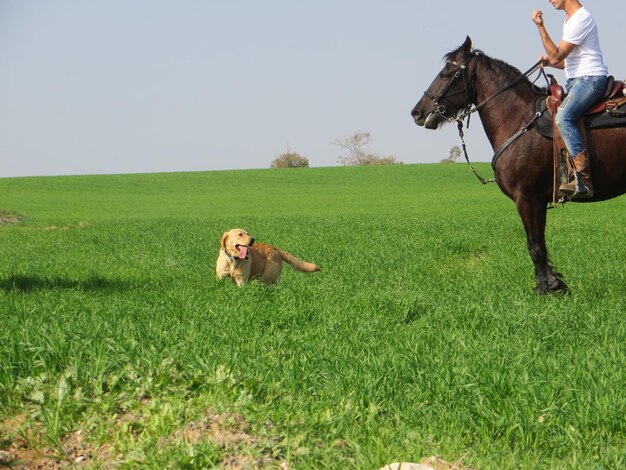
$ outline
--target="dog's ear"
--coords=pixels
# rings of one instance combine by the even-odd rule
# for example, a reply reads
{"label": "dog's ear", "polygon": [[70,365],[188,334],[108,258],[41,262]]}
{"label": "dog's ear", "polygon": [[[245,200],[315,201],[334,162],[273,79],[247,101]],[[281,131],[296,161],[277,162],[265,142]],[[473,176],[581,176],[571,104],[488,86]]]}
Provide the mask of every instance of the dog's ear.
{"label": "dog's ear", "polygon": [[222,237],[221,240],[221,247],[224,249],[226,249],[226,241],[228,237],[228,232],[225,232]]}

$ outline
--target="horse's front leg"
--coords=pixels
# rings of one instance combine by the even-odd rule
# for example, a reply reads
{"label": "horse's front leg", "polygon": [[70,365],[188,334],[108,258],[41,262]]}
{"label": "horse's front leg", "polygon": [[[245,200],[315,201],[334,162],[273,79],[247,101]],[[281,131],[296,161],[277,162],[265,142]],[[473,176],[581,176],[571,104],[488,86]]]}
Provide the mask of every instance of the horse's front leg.
{"label": "horse's front leg", "polygon": [[522,197],[516,201],[517,209],[523,223],[526,233],[528,250],[534,265],[536,282],[536,289],[540,294],[555,293],[567,293],[568,287],[560,273],[554,271],[550,263],[545,242],[545,233],[547,205],[544,201],[535,199],[529,199]]}

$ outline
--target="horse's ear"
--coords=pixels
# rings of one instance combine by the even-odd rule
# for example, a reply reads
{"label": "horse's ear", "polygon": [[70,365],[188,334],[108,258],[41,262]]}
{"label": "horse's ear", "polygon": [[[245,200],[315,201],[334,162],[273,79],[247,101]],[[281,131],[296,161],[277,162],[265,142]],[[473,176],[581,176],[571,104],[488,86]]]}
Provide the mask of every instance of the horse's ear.
{"label": "horse's ear", "polygon": [[472,41],[470,37],[466,35],[466,39],[462,46],[463,50],[468,53],[471,52],[472,48]]}

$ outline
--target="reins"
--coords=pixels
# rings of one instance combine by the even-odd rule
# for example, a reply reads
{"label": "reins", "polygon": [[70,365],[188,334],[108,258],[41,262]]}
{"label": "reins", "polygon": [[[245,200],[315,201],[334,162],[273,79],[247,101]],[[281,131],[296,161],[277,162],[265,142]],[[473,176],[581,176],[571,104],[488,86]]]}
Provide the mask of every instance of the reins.
{"label": "reins", "polygon": [[483,185],[490,183],[496,182],[495,178],[486,179],[479,175],[471,163],[467,152],[466,145],[464,138],[463,125],[464,124],[462,119],[458,119],[457,122],[458,131],[464,156],[472,172]]}
{"label": "reins", "polygon": [[[437,107],[437,112],[442,115],[445,119],[456,121],[459,135],[464,156],[472,172],[483,185],[490,183],[496,182],[496,178],[486,179],[479,175],[473,166],[469,158],[465,141],[463,129],[464,121],[467,118],[466,128],[469,128],[471,114],[478,111],[495,98],[513,87],[520,81],[532,74],[539,66],[540,72],[540,76],[543,75],[548,83],[549,82],[542,65],[541,59],[525,72],[517,77],[512,81],[503,86],[491,95],[478,104],[473,106],[471,102],[473,98],[470,88],[474,82],[475,73],[480,53],[475,52],[472,54],[476,59],[472,73],[468,78],[466,72],[469,59],[466,64],[460,65],[453,77],[438,96],[429,96]],[[463,77],[465,88],[449,96],[466,92],[466,104],[462,113],[457,116],[445,116],[446,107],[438,103],[446,94],[451,87],[454,80],[461,76]],[[541,116],[541,113],[537,112],[530,121],[521,128],[495,151],[492,160],[492,167],[495,172],[495,163],[504,150],[519,137],[528,131]]]}
{"label": "reins", "polygon": [[[463,119],[473,113],[479,110],[496,97],[512,88],[520,81],[526,78],[536,70],[542,63],[541,59],[530,68],[511,82],[505,85],[477,105],[467,110],[459,116],[459,119]],[[545,76],[545,72],[543,71],[543,67],[540,68],[542,74]]]}

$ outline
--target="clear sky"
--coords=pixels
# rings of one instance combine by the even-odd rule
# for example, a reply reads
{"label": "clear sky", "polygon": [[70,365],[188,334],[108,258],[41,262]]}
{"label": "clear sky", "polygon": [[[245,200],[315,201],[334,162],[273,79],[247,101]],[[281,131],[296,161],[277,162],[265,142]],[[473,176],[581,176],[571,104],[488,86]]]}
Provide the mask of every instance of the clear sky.
{"label": "clear sky", "polygon": [[[335,166],[340,150],[331,142],[360,130],[372,132],[371,152],[393,156],[406,163],[436,162],[448,156],[451,147],[459,144],[455,126],[432,132],[414,125],[409,112],[443,64],[442,56],[462,43],[468,34],[476,47],[525,71],[543,50],[530,12],[542,8],[549,32],[558,41],[564,16],[545,0],[492,1],[338,0],[0,0],[0,176],[124,173],[266,168],[277,155],[291,149],[307,157],[311,166]],[[611,0],[584,2],[599,23],[601,42],[611,74],[626,79],[622,18],[626,17],[626,2]],[[470,157],[476,161],[490,161],[492,152],[477,118],[466,133]]]}

